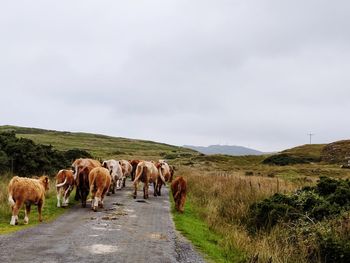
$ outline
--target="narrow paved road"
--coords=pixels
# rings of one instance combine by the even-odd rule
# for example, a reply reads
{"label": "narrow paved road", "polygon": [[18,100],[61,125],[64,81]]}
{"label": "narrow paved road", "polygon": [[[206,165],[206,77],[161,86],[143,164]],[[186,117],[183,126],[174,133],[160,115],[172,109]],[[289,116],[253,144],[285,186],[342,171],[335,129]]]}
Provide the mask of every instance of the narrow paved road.
{"label": "narrow paved road", "polygon": [[143,201],[141,191],[138,192],[138,198],[134,200],[131,195],[131,182],[128,182],[127,187],[113,195],[105,198],[105,208],[97,212],[90,211],[90,207],[84,209],[79,206],[73,208],[53,222],[40,224],[39,226],[17,232],[13,234],[0,236],[0,262],[106,262],[204,262],[202,258],[180,234],[175,231],[169,210],[168,188],[163,188],[161,197],[153,197],[153,187],[150,187],[150,197],[147,201]]}

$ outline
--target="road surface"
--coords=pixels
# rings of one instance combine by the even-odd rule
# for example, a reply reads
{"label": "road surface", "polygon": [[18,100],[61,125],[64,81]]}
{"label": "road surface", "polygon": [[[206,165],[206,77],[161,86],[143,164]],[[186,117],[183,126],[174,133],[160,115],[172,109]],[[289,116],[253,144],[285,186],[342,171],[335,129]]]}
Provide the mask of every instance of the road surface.
{"label": "road surface", "polygon": [[41,224],[35,227],[19,231],[13,234],[0,236],[0,262],[45,262],[49,263],[60,262],[155,262],[204,262],[202,258],[192,247],[174,228],[169,209],[168,189],[163,187],[161,197],[153,197],[153,187],[150,187],[150,198],[145,201],[142,197],[142,192],[138,191],[138,197],[135,201],[132,197],[131,181],[127,183],[127,187],[113,195],[105,197],[105,208],[93,213],[89,206],[85,209],[77,205],[53,222]]}

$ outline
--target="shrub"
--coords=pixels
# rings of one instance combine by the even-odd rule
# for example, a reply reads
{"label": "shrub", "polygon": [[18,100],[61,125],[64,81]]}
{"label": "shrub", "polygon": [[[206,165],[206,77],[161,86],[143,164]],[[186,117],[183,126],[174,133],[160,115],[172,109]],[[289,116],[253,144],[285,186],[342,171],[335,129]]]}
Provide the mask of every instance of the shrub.
{"label": "shrub", "polygon": [[283,166],[287,165],[300,164],[304,164],[317,161],[320,161],[316,159],[311,157],[293,156],[288,154],[282,153],[284,154],[279,154],[270,156],[263,160],[262,164],[276,165]]}
{"label": "shrub", "polygon": [[297,219],[318,221],[338,215],[343,211],[348,211],[350,208],[350,185],[348,180],[337,180],[325,177],[321,177],[318,183],[315,187],[305,187],[291,195],[276,194],[269,198],[265,199],[250,206],[246,223],[248,228],[251,232],[255,232],[260,229],[268,231],[279,222],[285,222],[296,221]]}

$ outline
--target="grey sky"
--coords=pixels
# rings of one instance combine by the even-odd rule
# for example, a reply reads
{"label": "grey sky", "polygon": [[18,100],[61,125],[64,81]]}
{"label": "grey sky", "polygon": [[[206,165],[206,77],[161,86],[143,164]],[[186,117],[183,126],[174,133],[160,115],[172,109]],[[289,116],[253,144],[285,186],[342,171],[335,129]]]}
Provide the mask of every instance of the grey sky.
{"label": "grey sky", "polygon": [[350,126],[347,115],[350,111],[349,94],[350,70],[350,1],[266,1],[260,0],[164,1],[85,1],[4,1],[0,0],[0,124],[8,124],[62,130],[93,132],[115,136],[153,140],[177,145],[190,144],[196,145],[225,144],[240,145],[267,151],[276,151],[308,142],[307,132],[315,132],[314,143],[323,143],[349,138]]}

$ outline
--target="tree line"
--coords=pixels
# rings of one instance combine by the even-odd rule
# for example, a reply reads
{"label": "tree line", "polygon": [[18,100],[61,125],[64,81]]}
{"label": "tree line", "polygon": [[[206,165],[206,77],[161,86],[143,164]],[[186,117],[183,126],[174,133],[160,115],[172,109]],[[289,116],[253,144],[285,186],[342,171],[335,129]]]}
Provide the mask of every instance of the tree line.
{"label": "tree line", "polygon": [[16,137],[16,133],[13,131],[0,133],[0,175],[9,172],[21,176],[26,176],[44,174],[53,175],[60,169],[70,166],[73,160],[80,157],[87,158],[92,158],[91,154],[84,150],[78,149],[74,149],[63,151],[56,150],[52,145],[46,145],[38,144],[31,140],[26,138],[20,138]]}

